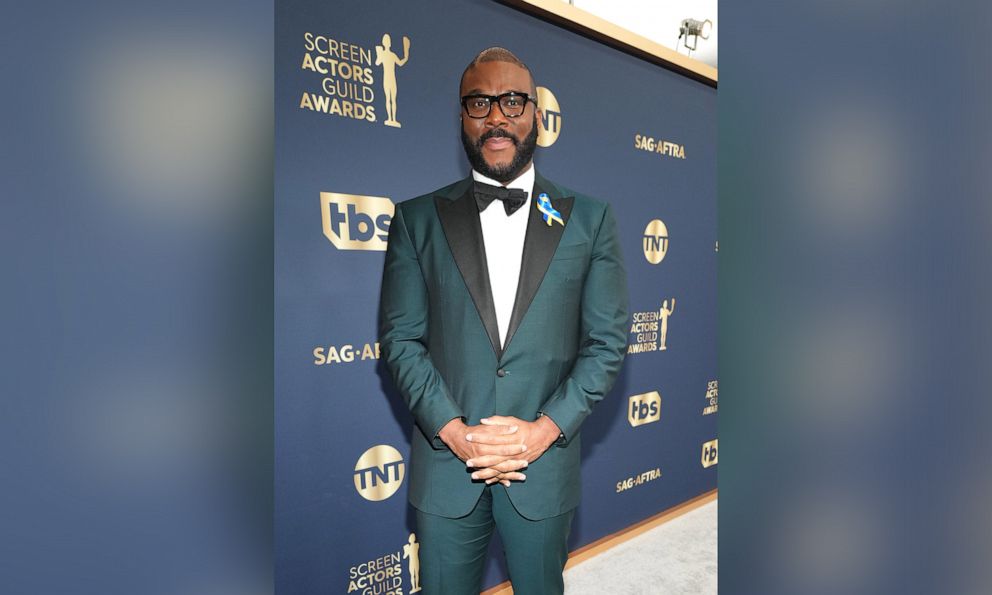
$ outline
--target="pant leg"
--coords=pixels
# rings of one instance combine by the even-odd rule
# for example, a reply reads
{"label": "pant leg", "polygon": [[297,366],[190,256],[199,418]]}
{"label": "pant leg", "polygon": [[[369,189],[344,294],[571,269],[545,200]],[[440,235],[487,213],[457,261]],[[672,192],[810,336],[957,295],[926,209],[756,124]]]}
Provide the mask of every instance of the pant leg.
{"label": "pant leg", "polygon": [[574,510],[555,517],[535,521],[524,518],[514,508],[503,486],[496,484],[492,488],[492,503],[494,520],[503,544],[514,595],[563,595],[563,573],[568,554],[567,542],[574,514]]}
{"label": "pant leg", "polygon": [[467,516],[453,519],[416,511],[418,536],[421,544],[419,553],[421,594],[426,595],[480,595],[486,556],[494,526],[492,515],[492,498],[490,490],[486,489],[471,513]]}

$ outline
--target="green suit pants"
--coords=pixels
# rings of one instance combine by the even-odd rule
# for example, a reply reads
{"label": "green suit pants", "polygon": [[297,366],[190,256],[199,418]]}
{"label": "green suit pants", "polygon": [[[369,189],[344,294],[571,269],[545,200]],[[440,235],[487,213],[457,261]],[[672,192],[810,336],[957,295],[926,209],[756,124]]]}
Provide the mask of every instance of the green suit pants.
{"label": "green suit pants", "polygon": [[420,558],[420,581],[423,595],[476,595],[480,593],[488,546],[495,527],[499,532],[504,550],[514,595],[561,595],[563,591],[563,571],[568,555],[567,545],[574,509],[560,515],[536,521],[525,518],[516,511],[508,497],[504,486],[496,484],[486,487],[475,508],[465,517],[449,518],[417,511],[417,531],[421,541]]}

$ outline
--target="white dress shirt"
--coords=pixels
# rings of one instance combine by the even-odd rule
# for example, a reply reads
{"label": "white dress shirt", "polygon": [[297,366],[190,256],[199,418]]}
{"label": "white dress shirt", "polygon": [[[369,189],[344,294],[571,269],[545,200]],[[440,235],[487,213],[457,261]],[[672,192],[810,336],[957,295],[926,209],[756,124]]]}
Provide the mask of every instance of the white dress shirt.
{"label": "white dress shirt", "polygon": [[[524,190],[528,195],[526,203],[508,217],[500,201],[494,201],[480,215],[483,236],[490,283],[492,290],[501,345],[505,346],[508,328],[515,301],[522,261],[522,255],[535,179],[535,170],[532,163],[526,171],[504,187]],[[472,174],[475,181],[497,186],[504,185],[473,170]]]}

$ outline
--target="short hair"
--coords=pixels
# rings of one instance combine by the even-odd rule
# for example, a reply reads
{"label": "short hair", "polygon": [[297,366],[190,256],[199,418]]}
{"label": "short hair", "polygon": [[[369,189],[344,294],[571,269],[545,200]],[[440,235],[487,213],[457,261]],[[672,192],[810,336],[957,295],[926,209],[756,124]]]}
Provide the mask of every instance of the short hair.
{"label": "short hair", "polygon": [[536,100],[536,86],[532,72],[527,65],[508,49],[501,47],[490,47],[480,52],[468,65],[463,72],[460,80],[459,91],[469,70],[482,63],[489,62],[504,62],[513,64],[525,70],[528,74],[531,80],[531,87],[529,92]]}

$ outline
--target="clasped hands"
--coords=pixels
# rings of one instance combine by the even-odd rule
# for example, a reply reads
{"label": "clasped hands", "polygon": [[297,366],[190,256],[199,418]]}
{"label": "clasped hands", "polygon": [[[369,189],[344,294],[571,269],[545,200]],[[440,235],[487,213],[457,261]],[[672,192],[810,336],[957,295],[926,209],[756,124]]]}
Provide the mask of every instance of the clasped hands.
{"label": "clasped hands", "polygon": [[453,419],[441,429],[438,435],[451,451],[472,470],[472,479],[483,479],[488,485],[498,482],[508,487],[511,481],[523,481],[527,476],[521,471],[538,458],[560,437],[560,429],[548,416],[542,416],[532,423],[512,416],[491,416],[480,420],[482,425],[468,426],[459,418]]}

